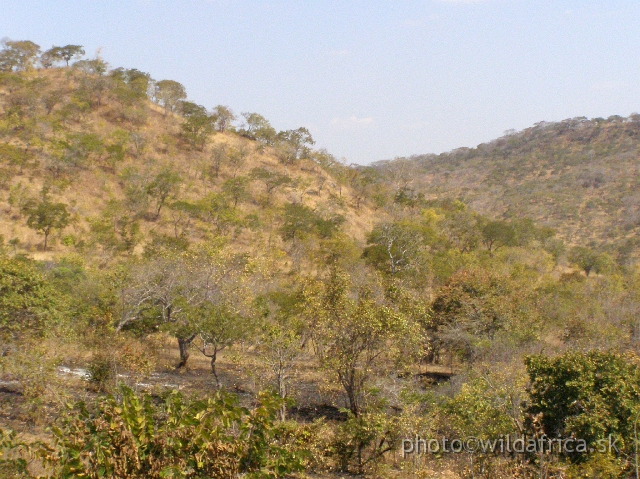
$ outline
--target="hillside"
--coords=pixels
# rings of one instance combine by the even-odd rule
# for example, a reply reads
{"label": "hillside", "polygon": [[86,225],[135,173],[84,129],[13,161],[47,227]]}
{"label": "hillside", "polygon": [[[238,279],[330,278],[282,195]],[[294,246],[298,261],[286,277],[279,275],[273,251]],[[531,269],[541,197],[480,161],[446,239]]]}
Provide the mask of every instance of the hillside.
{"label": "hillside", "polygon": [[[300,205],[298,213],[311,215],[305,220],[326,222],[329,229],[318,237],[330,236],[332,227],[362,241],[373,224],[372,209],[365,204],[356,208],[349,187],[339,178],[344,167],[326,152],[293,153],[291,158],[292,142],[260,142],[235,132],[234,127],[186,129],[184,117],[147,99],[146,91],[137,91],[136,82],[113,74],[97,76],[91,68],[45,69],[23,73],[4,74],[0,80],[0,155],[1,159],[0,234],[15,252],[25,252],[36,258],[47,258],[76,251],[107,259],[115,254],[141,253],[151,242],[197,243],[213,237],[227,238],[238,251],[259,251],[265,241],[287,255],[280,230],[286,220],[283,205]],[[70,219],[68,226],[54,229],[44,252],[42,232],[28,227],[24,213],[26,203],[36,201],[46,190],[47,202],[66,204]],[[309,228],[301,227],[293,233],[308,239]]]}
{"label": "hillside", "polygon": [[638,233],[640,229],[640,179],[638,172],[640,165],[640,116],[634,114],[628,118],[615,116],[607,119],[574,118],[555,123],[542,122],[520,132],[511,132],[496,140],[470,148],[462,148],[439,155],[418,155],[375,164],[398,188],[407,188],[428,198],[455,198],[463,201],[479,212],[498,218],[529,217],[539,224],[551,226],[570,244],[589,244],[608,247],[623,257],[638,251]]}

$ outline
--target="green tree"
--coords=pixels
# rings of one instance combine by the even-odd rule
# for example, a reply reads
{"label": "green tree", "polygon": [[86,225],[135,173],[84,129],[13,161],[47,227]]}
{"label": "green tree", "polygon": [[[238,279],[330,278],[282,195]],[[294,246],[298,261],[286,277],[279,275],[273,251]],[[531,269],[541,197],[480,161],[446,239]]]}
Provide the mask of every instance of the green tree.
{"label": "green tree", "polygon": [[170,168],[165,168],[156,175],[146,187],[146,192],[155,202],[155,219],[159,218],[161,210],[168,198],[175,196],[179,191],[181,183],[181,177]]}
{"label": "green tree", "polygon": [[43,234],[44,238],[43,250],[46,250],[48,238],[52,230],[56,229],[61,230],[70,224],[70,215],[67,209],[67,205],[59,202],[55,203],[50,201],[45,193],[41,200],[30,200],[23,206],[22,211],[27,219],[27,226]]}
{"label": "green tree", "polygon": [[296,203],[289,203],[284,206],[283,223],[280,228],[281,237],[285,240],[296,240],[301,239],[311,234],[315,234],[322,238],[331,238],[337,231],[339,226],[344,219],[343,217],[335,217],[326,219],[307,206]]}
{"label": "green tree", "polygon": [[515,246],[517,238],[515,229],[506,221],[496,220],[487,222],[481,229],[482,239],[483,243],[489,252],[492,253],[497,249],[504,246]]}
{"label": "green tree", "polygon": [[284,143],[292,149],[292,153],[288,162],[294,161],[299,159],[309,157],[311,150],[311,148],[315,143],[308,129],[304,127],[293,130],[287,130],[278,133],[277,138],[279,141]]}
{"label": "green tree", "polygon": [[[529,398],[527,409],[530,428],[540,427],[549,438],[577,438],[585,440],[589,447],[599,448],[598,440],[609,443],[610,437],[616,440],[617,450],[607,451],[623,459],[634,452],[636,438],[634,431],[635,420],[640,409],[640,372],[638,357],[617,352],[595,351],[586,352],[571,351],[556,357],[541,355],[528,356],[525,362],[530,379]],[[585,454],[569,454],[565,451],[573,461],[582,462],[587,458]]]}
{"label": "green tree", "polygon": [[229,153],[227,145],[223,143],[217,143],[212,149],[210,159],[211,161],[209,174],[217,179],[219,176],[220,170],[223,164],[226,163],[229,157]]}
{"label": "green tree", "polygon": [[224,132],[230,128],[232,122],[236,120],[236,117],[233,113],[230,108],[222,105],[218,105],[213,108],[212,115],[211,115],[215,129],[219,132]]}
{"label": "green tree", "polygon": [[364,286],[353,292],[350,275],[334,266],[330,270],[328,277],[320,284],[308,284],[304,291],[306,302],[304,314],[312,325],[315,344],[322,366],[335,374],[345,393],[351,413],[358,418],[364,406],[364,394],[370,379],[386,360],[390,360],[399,352],[398,341],[402,338],[411,337],[415,332],[402,315],[376,300],[371,290]]}
{"label": "green tree", "polygon": [[528,301],[532,301],[530,290],[520,289],[506,278],[482,269],[471,269],[456,272],[436,294],[432,304],[432,315],[426,326],[429,344],[437,359],[441,345],[445,346],[451,353],[459,355],[463,360],[470,360],[477,357],[479,350],[486,345],[486,339],[493,341],[500,331],[509,330],[516,337],[523,341],[529,340],[533,337],[538,320],[535,308],[528,307]]}
{"label": "green tree", "polygon": [[593,271],[597,271],[599,257],[598,253],[589,248],[581,246],[576,246],[571,249],[568,257],[569,261],[577,266],[588,275]]}
{"label": "green tree", "polygon": [[244,117],[246,126],[239,132],[244,136],[262,143],[265,145],[274,145],[277,134],[275,130],[267,119],[258,113],[245,112],[241,115]]}
{"label": "green tree", "polygon": [[292,183],[292,180],[290,176],[279,173],[271,169],[263,167],[256,167],[251,170],[250,175],[252,179],[260,181],[264,184],[267,194],[270,194],[277,189],[284,186]]}
{"label": "green tree", "polygon": [[368,237],[369,246],[365,250],[363,256],[374,264],[379,263],[387,263],[389,272],[394,275],[400,271],[408,268],[415,259],[419,251],[423,239],[420,233],[418,226],[407,223],[385,223],[376,226]]}
{"label": "green tree", "polygon": [[225,304],[216,304],[206,301],[195,309],[192,313],[192,321],[200,339],[200,344],[198,348],[202,354],[210,359],[211,370],[219,387],[220,383],[216,370],[216,363],[218,355],[221,351],[248,337],[251,331],[253,322],[250,317],[237,313]]}
{"label": "green tree", "polygon": [[157,102],[164,107],[165,112],[170,111],[172,112],[176,110],[182,100],[186,100],[187,96],[186,91],[184,86],[178,82],[171,80],[160,80],[155,85],[154,97]]}
{"label": "green tree", "polygon": [[85,51],[82,46],[78,45],[67,45],[62,47],[54,46],[50,49],[44,52],[43,55],[47,60],[53,62],[60,61],[64,61],[67,67],[69,66],[69,61],[73,59],[81,56],[85,54]]}
{"label": "green tree", "polygon": [[46,279],[33,262],[24,259],[10,258],[0,256],[0,340],[6,344],[0,344],[0,357],[6,354],[7,343],[20,339],[27,335],[32,336],[41,334],[63,317],[64,305],[63,299],[51,282]]}
{"label": "green tree", "polygon": [[213,119],[207,113],[206,109],[202,106],[193,103],[184,101],[181,105],[181,111],[186,121],[181,126],[184,135],[194,149],[203,150],[209,135],[212,131],[213,125]]}
{"label": "green tree", "polygon": [[248,190],[249,178],[242,176],[237,177],[233,178],[223,181],[222,188],[223,193],[233,200],[234,207],[236,206],[240,200],[245,200],[250,198],[250,194]]}
{"label": "green tree", "polygon": [[0,52],[0,71],[9,72],[16,70],[22,71],[30,69],[34,67],[40,52],[40,46],[28,40],[22,41],[3,40],[2,44],[3,48]]}

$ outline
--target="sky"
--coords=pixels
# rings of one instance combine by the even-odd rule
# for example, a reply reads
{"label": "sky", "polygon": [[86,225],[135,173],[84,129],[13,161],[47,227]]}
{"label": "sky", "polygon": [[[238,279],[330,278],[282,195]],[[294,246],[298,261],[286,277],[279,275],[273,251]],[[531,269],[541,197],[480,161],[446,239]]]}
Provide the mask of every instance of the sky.
{"label": "sky", "polygon": [[185,85],[190,100],[210,108],[222,103],[236,112],[259,112],[279,130],[307,127],[320,147],[351,163],[363,163],[413,154],[438,153],[460,147],[472,147],[500,136],[507,130],[526,128],[540,121],[557,121],[576,116],[603,117],[640,112],[640,7],[638,0],[340,0],[52,0],[0,0],[0,38],[35,41],[45,50],[53,45],[82,44],[91,58],[97,52],[113,67],[135,68],[148,72],[155,80],[172,79]]}

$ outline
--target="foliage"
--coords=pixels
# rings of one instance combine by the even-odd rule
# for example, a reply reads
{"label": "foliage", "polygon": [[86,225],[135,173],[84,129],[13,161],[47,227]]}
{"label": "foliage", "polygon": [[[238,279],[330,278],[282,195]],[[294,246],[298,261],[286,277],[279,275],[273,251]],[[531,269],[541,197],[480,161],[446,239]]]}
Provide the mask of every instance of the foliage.
{"label": "foliage", "polygon": [[280,229],[283,239],[288,240],[294,240],[303,238],[309,234],[315,234],[322,238],[331,238],[337,231],[339,226],[345,219],[338,216],[332,218],[326,219],[321,216],[310,208],[304,205],[295,203],[289,203],[284,206],[283,224]]}
{"label": "foliage", "polygon": [[182,100],[187,99],[186,91],[183,85],[173,80],[163,80],[156,82],[153,96],[156,101],[165,108],[165,112],[171,111],[172,112],[176,110]]}
{"label": "foliage", "polygon": [[[538,424],[547,436],[564,438],[573,437],[585,440],[589,447],[597,448],[599,440],[609,441],[610,436],[617,440],[617,450],[609,451],[619,457],[633,452],[635,443],[634,428],[640,406],[640,370],[636,356],[594,350],[587,353],[572,351],[554,358],[541,355],[528,356],[525,360],[531,383],[529,392],[530,398],[527,410],[530,419],[529,426],[533,429]],[[572,461],[581,462],[586,458],[578,453],[569,455]]]}
{"label": "foliage", "polygon": [[279,445],[274,420],[279,402],[266,394],[262,396],[257,407],[251,411],[239,406],[235,397],[219,393],[207,400],[189,400],[177,393],[172,393],[159,405],[155,406],[150,396],[137,394],[123,386],[117,395],[97,400],[94,405],[78,404],[52,429],[55,441],[45,459],[54,469],[56,478],[86,477],[91,478],[107,477],[124,479],[177,477],[188,478],[210,477],[233,478],[240,472],[252,477],[279,477],[300,469],[304,455],[304,450],[289,451]]}
{"label": "foliage", "polygon": [[63,299],[58,293],[50,282],[38,271],[33,262],[27,260],[0,256],[0,333],[3,341],[11,338],[15,339],[25,336],[36,336],[41,335],[56,324],[62,317],[64,309]]}
{"label": "foliage", "polygon": [[352,414],[357,417],[365,405],[365,389],[376,367],[380,365],[381,358],[386,355],[393,358],[393,352],[398,352],[397,343],[401,338],[412,336],[412,327],[403,316],[376,300],[373,291],[365,286],[358,293],[357,300],[350,297],[350,280],[349,275],[333,266],[323,284],[307,288],[305,292],[307,304],[305,313],[314,323],[314,340],[320,361],[324,367],[336,376],[344,391]]}
{"label": "foliage", "polygon": [[54,46],[42,54],[41,59],[41,63],[46,66],[50,67],[57,61],[65,61],[65,65],[69,67],[69,61],[85,54],[85,51],[81,45],[67,45],[62,47]]}
{"label": "foliage", "polygon": [[40,46],[28,40],[19,41],[3,40],[2,44],[3,48],[0,52],[0,72],[10,72],[14,70],[27,70],[33,68],[40,52]]}

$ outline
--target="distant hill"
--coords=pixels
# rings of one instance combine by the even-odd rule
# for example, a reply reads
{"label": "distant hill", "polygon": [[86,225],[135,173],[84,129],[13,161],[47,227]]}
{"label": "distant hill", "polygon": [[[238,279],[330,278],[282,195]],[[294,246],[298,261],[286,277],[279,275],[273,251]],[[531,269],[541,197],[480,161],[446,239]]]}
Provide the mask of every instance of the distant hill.
{"label": "distant hill", "polygon": [[638,251],[640,225],[640,115],[634,114],[627,118],[616,116],[592,119],[581,117],[552,123],[541,122],[520,132],[509,132],[499,139],[471,148],[462,148],[438,155],[430,154],[379,162],[374,165],[395,188],[411,195],[422,195],[426,198],[454,198],[462,200],[480,213],[501,218],[529,217],[540,224],[552,227],[570,244],[582,243],[615,251],[623,259]]}

